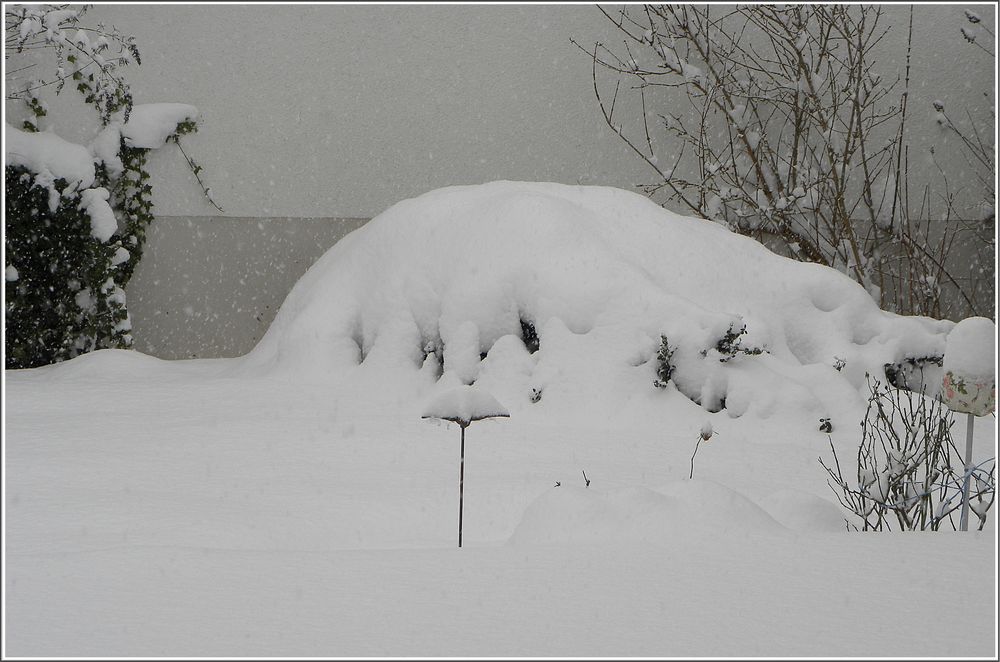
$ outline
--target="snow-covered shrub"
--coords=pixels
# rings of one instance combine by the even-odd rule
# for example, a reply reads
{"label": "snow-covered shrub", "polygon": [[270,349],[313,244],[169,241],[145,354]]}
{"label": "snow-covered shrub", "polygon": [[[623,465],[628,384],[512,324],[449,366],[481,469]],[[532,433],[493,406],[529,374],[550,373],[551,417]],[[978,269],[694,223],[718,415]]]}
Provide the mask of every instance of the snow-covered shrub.
{"label": "snow-covered shrub", "polygon": [[[51,206],[50,189],[40,184],[35,174],[21,166],[6,166],[5,171],[6,252],[5,311],[6,368],[29,368],[71,358],[81,353],[100,348],[128,348],[131,344],[130,326],[123,289],[116,284],[116,273],[125,254],[119,240],[110,241],[114,227],[101,227],[101,213],[110,214],[106,201],[94,200],[90,206],[83,206],[81,194],[65,194],[70,186],[63,178],[52,183],[58,193],[56,207]],[[86,189],[85,193],[104,189]]]}
{"label": "snow-covered shrub", "polygon": [[[959,219],[970,217],[954,203],[954,184],[910,195],[920,187],[910,179],[908,144],[914,131],[913,109],[908,109],[913,9],[907,40],[896,55],[883,49],[890,9],[879,5],[757,4],[720,8],[710,4],[627,5],[615,11],[599,8],[611,22],[614,39],[580,47],[592,61],[593,90],[606,124],[650,170],[653,181],[642,188],[660,204],[676,204],[681,210],[714,221],[796,259],[835,267],[863,286],[883,309],[939,317],[948,306],[950,315],[988,314],[992,307],[993,219],[992,117],[968,135],[971,159],[980,162],[986,191],[975,261],[968,276],[954,257]],[[879,75],[883,58],[895,57],[906,66],[903,78]],[[965,37],[989,29],[971,18]],[[977,112],[993,105],[990,91]],[[898,23],[906,31],[906,17],[900,13]],[[683,106],[687,111],[665,112]]]}
{"label": "snow-covered shrub", "polygon": [[665,388],[667,384],[672,378],[675,368],[672,358],[676,348],[671,347],[667,338],[665,335],[661,335],[661,343],[656,355],[657,365],[657,378],[654,382],[654,386],[658,388]]}
{"label": "snow-covered shrub", "polygon": [[941,380],[943,356],[939,355],[929,355],[916,357],[906,357],[897,362],[885,364],[884,369],[885,375],[889,384],[897,388],[905,389],[916,392],[922,392],[930,396],[936,395]]}
{"label": "snow-covered shrub", "polygon": [[[176,143],[211,203],[209,191],[200,180],[200,167],[183,151],[178,136],[196,131],[197,108],[183,104],[135,104],[121,69],[141,60],[133,38],[100,24],[94,27],[81,24],[86,6],[5,6],[5,24],[8,65],[5,81],[8,101],[23,102],[26,115],[19,128],[5,125],[6,269],[7,368],[35,367],[102,347],[128,347],[131,343],[124,291],[142,254],[148,225],[153,220],[150,177],[146,167],[147,153],[170,142]],[[45,127],[53,110],[42,94],[59,94],[68,82],[97,116],[95,134],[87,146],[67,142]]]}
{"label": "snow-covered shrub", "polygon": [[[841,412],[847,399],[857,404],[865,373],[880,374],[884,364],[909,356],[942,354],[952,322],[883,312],[859,285],[833,269],[780,257],[752,240],[700,219],[680,217],[638,194],[619,189],[522,182],[495,182],[441,189],[396,204],[331,248],[292,289],[264,337],[238,368],[249,373],[278,370],[290,375],[342,380],[391,371],[397,384],[457,386],[467,366],[478,384],[496,394],[514,410],[531,406],[532,388],[541,391],[545,410],[575,402],[579,417],[599,416],[611,393],[643,388],[656,401],[657,351],[666,335],[672,353],[670,382],[683,397],[711,412],[776,419],[809,411],[808,420]],[[742,345],[767,347],[767,356],[744,356],[722,363],[715,346],[733,322],[737,331],[746,322]],[[466,322],[475,324],[480,342],[468,346],[468,364],[440,359]],[[537,328],[539,349],[531,355],[524,342],[523,319]],[[836,355],[846,360],[840,373],[829,366]],[[822,386],[808,386],[822,373]],[[662,395],[673,402],[669,386]]]}
{"label": "snow-covered shrub", "polygon": [[528,352],[532,354],[538,351],[540,345],[536,329],[532,323],[522,318],[520,321],[522,335],[522,339]]}
{"label": "snow-covered shrub", "polygon": [[[754,346],[744,347],[742,343],[744,334],[746,333],[746,326],[744,323],[738,331],[735,327],[735,323],[730,323],[728,328],[715,344],[713,348],[719,355],[719,361],[723,363],[730,361],[739,354],[750,355],[758,355],[766,351],[762,348]],[[702,350],[702,356],[707,356],[708,350]]]}
{"label": "snow-covered shrub", "polygon": [[[829,483],[842,506],[855,515],[857,520],[848,522],[849,527],[866,531],[958,529],[954,516],[961,507],[964,470],[961,454],[950,433],[954,422],[951,411],[938,399],[869,380],[870,394],[865,418],[861,421],[862,437],[857,453],[856,474],[842,465],[831,442],[833,461],[831,466],[820,460],[830,477]],[[979,530],[984,527],[995,493],[995,457],[971,469],[970,507],[979,519]]]}

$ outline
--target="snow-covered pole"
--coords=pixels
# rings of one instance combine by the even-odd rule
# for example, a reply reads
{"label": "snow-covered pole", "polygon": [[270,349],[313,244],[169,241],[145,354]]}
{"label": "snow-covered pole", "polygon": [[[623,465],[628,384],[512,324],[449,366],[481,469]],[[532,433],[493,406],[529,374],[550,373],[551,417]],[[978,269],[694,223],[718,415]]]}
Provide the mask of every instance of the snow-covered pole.
{"label": "snow-covered pole", "polygon": [[996,389],[995,384],[995,351],[996,327],[991,319],[980,317],[972,317],[961,321],[948,333],[943,364],[942,398],[951,411],[967,413],[967,435],[962,488],[962,501],[959,530],[967,532],[971,476],[974,466],[972,457],[974,430],[974,417],[987,415],[995,410]]}
{"label": "snow-covered pole", "polygon": [[435,398],[425,410],[421,418],[435,418],[458,423],[461,430],[459,498],[458,547],[462,548],[463,534],[464,489],[464,462],[465,430],[473,421],[499,417],[510,417],[507,411],[491,394],[470,385],[460,387],[446,392]]}
{"label": "snow-covered pole", "polygon": [[698,450],[702,442],[710,440],[714,433],[711,423],[712,422],[706,421],[703,425],[699,434],[694,451],[691,458],[691,468],[689,476],[689,479],[693,479],[694,460]]}
{"label": "snow-covered pole", "polygon": [[967,414],[968,421],[967,428],[967,440],[964,467],[964,476],[962,498],[962,504],[960,520],[960,531],[968,531],[969,494],[972,465],[972,451],[974,420],[974,416],[971,412]]}

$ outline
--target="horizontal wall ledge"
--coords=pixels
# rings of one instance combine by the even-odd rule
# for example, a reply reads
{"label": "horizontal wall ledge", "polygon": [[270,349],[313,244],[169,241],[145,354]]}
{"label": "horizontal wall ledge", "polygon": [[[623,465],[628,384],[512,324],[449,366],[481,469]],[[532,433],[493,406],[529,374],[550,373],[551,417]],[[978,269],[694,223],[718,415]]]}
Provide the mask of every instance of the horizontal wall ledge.
{"label": "horizontal wall ledge", "polygon": [[251,350],[266,331],[289,291],[308,268],[338,240],[367,222],[366,218],[157,216],[148,229],[145,252],[127,289],[127,304],[132,320],[135,350],[164,359],[217,358],[241,356]]}

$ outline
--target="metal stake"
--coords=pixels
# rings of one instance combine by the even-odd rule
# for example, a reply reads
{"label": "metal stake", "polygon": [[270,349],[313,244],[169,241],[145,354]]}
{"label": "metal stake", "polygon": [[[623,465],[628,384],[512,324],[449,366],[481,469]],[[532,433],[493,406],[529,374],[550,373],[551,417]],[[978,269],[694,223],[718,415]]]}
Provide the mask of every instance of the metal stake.
{"label": "metal stake", "polygon": [[458,541],[459,548],[462,548],[462,534],[463,512],[464,490],[464,453],[465,431],[465,425],[461,425],[461,451],[460,474],[460,501],[459,518]]}
{"label": "metal stake", "polygon": [[965,473],[963,485],[963,496],[960,523],[960,531],[968,531],[969,494],[972,462],[973,428],[974,424],[974,417],[972,413],[968,413],[966,457],[965,458]]}

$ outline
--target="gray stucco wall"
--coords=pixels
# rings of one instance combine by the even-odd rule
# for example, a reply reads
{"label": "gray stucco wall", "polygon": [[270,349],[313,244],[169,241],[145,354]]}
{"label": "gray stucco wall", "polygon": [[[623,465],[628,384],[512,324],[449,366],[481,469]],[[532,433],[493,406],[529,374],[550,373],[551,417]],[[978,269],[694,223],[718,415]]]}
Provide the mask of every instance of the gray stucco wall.
{"label": "gray stucco wall", "polygon": [[263,335],[288,292],[303,273],[336,241],[365,223],[367,219],[339,218],[278,218],[158,217],[149,229],[145,253],[127,290],[128,305],[133,324],[134,347],[140,352],[167,359],[234,357],[248,352]]}

